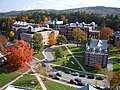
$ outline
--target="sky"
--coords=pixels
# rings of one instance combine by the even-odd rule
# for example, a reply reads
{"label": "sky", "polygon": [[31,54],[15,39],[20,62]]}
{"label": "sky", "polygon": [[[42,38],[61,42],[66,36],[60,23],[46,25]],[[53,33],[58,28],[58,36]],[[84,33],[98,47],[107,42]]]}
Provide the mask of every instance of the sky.
{"label": "sky", "polygon": [[75,8],[85,7],[92,6],[99,6],[114,7],[119,7],[120,9],[120,0],[0,0],[0,12],[6,12],[16,10],[16,11],[23,10],[39,9],[52,9],[61,10]]}

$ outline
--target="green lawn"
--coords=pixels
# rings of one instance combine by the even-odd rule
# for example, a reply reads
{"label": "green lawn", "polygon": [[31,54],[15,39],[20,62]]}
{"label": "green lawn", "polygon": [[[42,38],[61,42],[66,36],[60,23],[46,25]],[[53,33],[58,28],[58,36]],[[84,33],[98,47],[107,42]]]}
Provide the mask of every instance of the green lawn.
{"label": "green lawn", "polygon": [[[54,60],[54,62],[52,63],[59,65],[64,66],[78,70],[82,70],[81,69],[78,64],[74,59],[69,53],[66,48],[67,47],[62,46],[62,48],[65,54],[65,57],[63,58],[59,58],[58,60]],[[54,49],[52,52],[54,56]]]}
{"label": "green lawn", "polygon": [[94,68],[87,66],[84,65],[84,54],[85,50],[84,52],[85,48],[86,47],[80,46],[79,47],[73,46],[68,46],[68,47],[76,58],[77,58],[79,62],[80,62],[87,72],[98,73],[103,73],[100,71],[96,71],[95,68]]}
{"label": "green lawn", "polygon": [[[42,90],[40,85],[39,84],[39,83],[35,76],[29,75],[24,75],[24,76],[15,82],[14,81],[13,85],[18,86],[20,86],[28,88],[34,88],[38,90]],[[33,80],[35,83],[33,86],[31,83]]]}
{"label": "green lawn", "polygon": [[45,81],[44,82],[44,83],[47,88],[47,90],[78,90],[76,88],[65,85],[51,81],[47,80]]}
{"label": "green lawn", "polygon": [[42,53],[43,52],[39,52],[39,53],[34,55],[37,59],[41,60],[45,58],[44,57]]}
{"label": "green lawn", "polygon": [[120,53],[118,48],[114,47],[113,47],[109,49],[111,50],[110,51],[109,56],[111,57],[115,57],[110,60],[113,60],[117,62],[120,63]]}
{"label": "green lawn", "polygon": [[120,70],[120,64],[114,64],[114,71],[116,71]]}
{"label": "green lawn", "polygon": [[10,73],[6,71],[2,70],[0,70],[0,87],[1,87],[13,80],[20,75],[21,74],[19,74],[12,72]]}
{"label": "green lawn", "polygon": [[[86,71],[96,73],[102,73],[102,71],[96,71],[94,68],[87,66],[84,65],[84,49],[86,48],[82,47],[78,46],[80,47],[72,46],[67,47],[70,49],[74,56],[75,56],[85,69]],[[119,49],[115,47],[111,48],[110,49],[110,57],[114,56],[114,58],[110,59],[115,61],[119,63],[120,63],[120,54],[118,52]],[[119,70],[120,70],[120,65],[118,64],[114,64],[114,71]],[[105,67],[104,69],[106,69]]]}

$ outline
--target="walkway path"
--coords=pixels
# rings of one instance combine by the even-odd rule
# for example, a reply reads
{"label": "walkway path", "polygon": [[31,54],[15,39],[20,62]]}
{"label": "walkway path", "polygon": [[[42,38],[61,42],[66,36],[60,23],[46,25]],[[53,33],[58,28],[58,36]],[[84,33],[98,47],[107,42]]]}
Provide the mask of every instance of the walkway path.
{"label": "walkway path", "polygon": [[[27,63],[28,66],[30,66],[32,71],[36,77],[38,81],[42,88],[42,90],[47,90],[47,89],[39,76],[38,72],[37,74],[36,72],[33,67],[33,66]],[[35,65],[35,67],[36,67],[36,66]]]}
{"label": "walkway path", "polygon": [[[101,76],[106,76],[102,74],[91,73],[86,71],[84,68],[79,62],[69,49],[67,46],[69,45],[72,46],[76,46],[76,44],[62,44],[64,45],[60,45],[51,47],[52,48],[56,47],[65,46],[68,51],[71,55],[76,61],[81,68],[83,70],[78,72],[83,72],[89,74],[93,74]],[[69,68],[70,67],[59,66],[61,65],[56,65],[57,66],[58,66],[68,69],[75,71],[77,71],[77,70]],[[45,55],[43,56],[49,58],[49,55],[48,57],[46,53],[42,54]],[[55,67],[55,65],[56,64],[49,63],[50,65],[54,65]],[[53,56],[52,53],[51,55]]]}
{"label": "walkway path", "polygon": [[65,47],[66,47],[68,51],[78,64],[81,68],[83,71],[83,72],[87,72],[86,71],[84,68],[79,62],[69,49],[66,45]]}
{"label": "walkway path", "polygon": [[31,69],[29,69],[29,70],[23,73],[15,79],[10,82],[2,87],[0,89],[1,90],[5,89],[7,87],[18,80],[19,79],[23,76],[31,71]]}

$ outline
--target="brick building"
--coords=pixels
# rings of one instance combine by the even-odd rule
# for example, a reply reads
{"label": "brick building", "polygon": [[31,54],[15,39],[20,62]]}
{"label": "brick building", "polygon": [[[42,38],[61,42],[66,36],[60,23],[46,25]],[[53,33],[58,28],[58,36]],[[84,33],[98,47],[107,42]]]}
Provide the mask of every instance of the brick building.
{"label": "brick building", "polygon": [[85,24],[84,22],[81,24],[80,24],[76,22],[77,23],[72,23],[69,25],[64,25],[64,26],[60,28],[59,33],[64,35],[65,36],[69,39],[73,38],[72,37],[72,33],[73,29],[78,28],[79,28],[84,31],[86,32],[87,36],[87,38],[98,38],[99,32],[99,31],[94,30],[97,25],[93,24],[95,25],[89,24]]}
{"label": "brick building", "polygon": [[108,50],[109,52],[108,47],[108,40],[104,40],[92,39],[92,40],[89,45],[86,45],[86,48],[84,61],[85,65],[91,66],[94,67],[96,63],[97,64],[98,64],[102,66],[102,67],[106,67],[107,66],[108,56]]}

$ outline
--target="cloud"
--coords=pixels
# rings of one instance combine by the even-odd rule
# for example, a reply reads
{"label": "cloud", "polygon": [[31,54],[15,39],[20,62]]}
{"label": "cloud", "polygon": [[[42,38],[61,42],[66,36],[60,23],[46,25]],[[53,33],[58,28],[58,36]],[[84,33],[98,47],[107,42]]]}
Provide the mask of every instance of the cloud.
{"label": "cloud", "polygon": [[43,4],[53,1],[51,0],[41,0],[36,3],[38,4]]}

